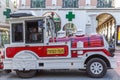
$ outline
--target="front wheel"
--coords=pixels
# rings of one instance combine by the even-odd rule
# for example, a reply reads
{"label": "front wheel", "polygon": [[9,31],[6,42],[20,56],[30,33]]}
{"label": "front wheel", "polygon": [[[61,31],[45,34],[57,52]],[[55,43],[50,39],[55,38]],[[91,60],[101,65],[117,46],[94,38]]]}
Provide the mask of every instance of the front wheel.
{"label": "front wheel", "polygon": [[24,78],[30,78],[34,76],[37,72],[37,70],[33,70],[25,71],[21,71],[17,70],[16,73],[19,77]]}
{"label": "front wheel", "polygon": [[107,71],[107,67],[105,62],[103,62],[105,61],[99,58],[94,58],[88,61],[86,66],[86,70],[89,76],[95,78],[100,78],[104,76],[105,75]]}

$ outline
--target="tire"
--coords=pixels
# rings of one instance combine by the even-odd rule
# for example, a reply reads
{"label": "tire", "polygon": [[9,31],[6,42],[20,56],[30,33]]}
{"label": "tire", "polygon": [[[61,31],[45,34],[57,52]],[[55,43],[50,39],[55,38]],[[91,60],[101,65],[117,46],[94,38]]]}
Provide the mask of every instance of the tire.
{"label": "tire", "polygon": [[103,60],[99,58],[94,58],[92,59],[91,59],[87,62],[86,69],[88,76],[94,78],[101,78],[106,74],[107,70],[107,66],[104,60]]}
{"label": "tire", "polygon": [[34,76],[35,76],[35,75],[37,72],[37,70],[33,70],[25,71],[21,71],[17,70],[16,73],[19,77],[24,78],[30,78]]}
{"label": "tire", "polygon": [[4,70],[5,73],[9,73],[13,71],[11,70]]}

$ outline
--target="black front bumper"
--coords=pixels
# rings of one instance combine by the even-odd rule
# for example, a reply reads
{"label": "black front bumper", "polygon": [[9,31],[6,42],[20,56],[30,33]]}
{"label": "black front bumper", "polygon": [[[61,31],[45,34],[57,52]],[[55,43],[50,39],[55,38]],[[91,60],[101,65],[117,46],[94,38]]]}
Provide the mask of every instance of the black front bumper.
{"label": "black front bumper", "polygon": [[109,51],[111,55],[111,57],[114,57],[115,53],[114,55],[115,49],[115,47],[109,47]]}

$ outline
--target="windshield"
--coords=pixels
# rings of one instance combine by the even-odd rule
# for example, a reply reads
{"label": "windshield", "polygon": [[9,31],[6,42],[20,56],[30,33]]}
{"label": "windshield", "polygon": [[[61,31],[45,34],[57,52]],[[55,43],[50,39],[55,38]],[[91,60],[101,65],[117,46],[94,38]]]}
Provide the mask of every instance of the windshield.
{"label": "windshield", "polygon": [[54,21],[52,19],[48,19],[46,20],[47,32],[46,33],[47,37],[51,38],[52,36],[52,38],[56,36],[55,32],[55,28]]}

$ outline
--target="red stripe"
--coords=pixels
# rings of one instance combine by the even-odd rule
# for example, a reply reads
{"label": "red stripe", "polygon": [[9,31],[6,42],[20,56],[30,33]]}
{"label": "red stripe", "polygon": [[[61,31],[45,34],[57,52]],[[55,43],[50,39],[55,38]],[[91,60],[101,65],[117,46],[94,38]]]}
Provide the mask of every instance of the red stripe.
{"label": "red stripe", "polygon": [[[30,46],[26,47],[28,46],[23,47],[25,46],[21,47],[8,47],[6,50],[6,56],[9,58],[13,58],[18,52],[26,50],[32,51],[36,53],[39,57],[64,57],[68,55],[68,46],[66,45],[62,45],[60,46]],[[64,48],[64,54],[47,54],[47,52],[46,52],[48,48]]]}
{"label": "red stripe", "polygon": [[0,62],[0,69],[3,69],[3,62]]}
{"label": "red stripe", "polygon": [[78,57],[77,51],[71,51],[72,53],[71,57],[74,58]]}
{"label": "red stripe", "polygon": [[99,49],[97,50],[85,50],[83,51],[83,55],[88,52],[101,52],[101,51],[105,53],[107,56],[111,56],[110,52],[108,50],[104,49]]}
{"label": "red stripe", "polygon": [[[72,57],[76,55],[77,54],[77,56],[75,57],[81,56],[87,53],[88,52],[94,52],[92,53],[97,52],[102,52],[100,51],[104,52],[105,55],[110,56],[111,56],[110,52],[108,50],[104,49],[96,49],[98,50],[92,49],[94,50],[83,50],[83,54],[78,54],[77,53],[78,50],[77,50],[72,51],[72,55],[73,53]],[[74,54],[75,51],[77,52],[75,53]]]}

